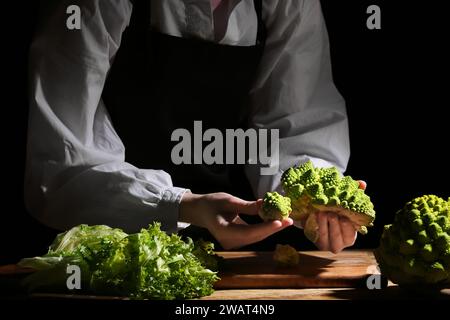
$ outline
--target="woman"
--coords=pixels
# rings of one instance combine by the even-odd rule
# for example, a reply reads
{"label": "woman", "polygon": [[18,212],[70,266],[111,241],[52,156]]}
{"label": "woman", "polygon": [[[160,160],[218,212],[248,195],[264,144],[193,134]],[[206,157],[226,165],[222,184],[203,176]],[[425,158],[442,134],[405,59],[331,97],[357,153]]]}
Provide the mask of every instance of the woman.
{"label": "woman", "polygon": [[[165,231],[174,232],[191,224],[208,229],[225,249],[235,248],[256,242],[291,225],[292,220],[247,224],[238,214],[256,215],[261,201],[245,201],[230,194],[259,198],[266,192],[278,188],[282,170],[310,159],[317,166],[336,166],[344,172],[349,156],[348,126],[344,102],[332,82],[327,32],[318,0],[170,0],[166,1],[92,0],[65,1],[49,1],[43,13],[42,22],[31,48],[31,104],[27,155],[26,200],[29,210],[40,220],[51,227],[64,229],[80,223],[109,225],[135,231],[154,221],[160,221]],[[170,157],[172,146],[171,134],[178,128],[192,129],[194,120],[201,120],[205,128],[216,128],[222,132],[228,128],[279,129],[279,169],[275,175],[261,176],[258,165],[232,166],[218,163],[211,165],[175,165]],[[354,243],[357,229],[349,222],[325,211],[318,216],[320,238],[316,244],[321,249],[337,252]],[[81,10],[81,30],[66,29],[68,5],[78,5]]]}

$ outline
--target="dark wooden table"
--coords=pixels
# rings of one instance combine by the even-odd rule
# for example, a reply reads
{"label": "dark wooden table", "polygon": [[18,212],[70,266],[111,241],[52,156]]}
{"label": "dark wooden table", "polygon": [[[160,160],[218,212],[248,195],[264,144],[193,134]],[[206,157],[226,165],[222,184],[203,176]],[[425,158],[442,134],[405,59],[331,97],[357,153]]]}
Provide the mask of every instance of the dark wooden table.
{"label": "dark wooden table", "polygon": [[[215,291],[212,295],[202,298],[202,300],[371,300],[450,299],[450,289],[437,290],[430,290],[422,289],[418,291],[414,291],[403,289],[381,278],[382,288],[370,290],[367,286],[368,277],[379,276],[376,261],[371,250],[346,250],[338,254],[333,254],[328,252],[312,251],[299,252],[300,262],[298,266],[290,267],[282,267],[276,264],[272,257],[272,252],[218,252],[224,258],[223,269],[220,274],[221,280],[215,284]],[[36,293],[27,297],[34,299],[76,299],[99,300],[125,300],[121,297],[114,297],[60,294],[44,294]],[[0,275],[19,278],[22,272],[27,271],[13,266],[0,267]]]}

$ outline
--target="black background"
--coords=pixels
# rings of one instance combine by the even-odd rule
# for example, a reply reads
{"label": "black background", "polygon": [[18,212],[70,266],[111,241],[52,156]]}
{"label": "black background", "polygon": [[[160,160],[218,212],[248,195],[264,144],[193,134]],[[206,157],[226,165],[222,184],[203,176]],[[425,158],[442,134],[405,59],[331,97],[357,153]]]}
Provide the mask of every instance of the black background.
{"label": "black background", "polygon": [[[368,183],[367,193],[371,196],[377,211],[377,220],[367,236],[359,236],[356,247],[372,248],[377,246],[383,225],[391,222],[395,211],[412,198],[425,194],[435,194],[447,198],[450,194],[448,183],[450,179],[449,166],[449,132],[447,108],[448,61],[446,11],[435,2],[431,6],[417,1],[391,1],[323,0],[322,4],[330,36],[334,76],[337,87],[346,99],[350,124],[352,154],[347,173]],[[36,223],[26,212],[23,205],[23,178],[25,151],[27,115],[27,53],[36,20],[38,1],[15,1],[6,5],[2,13],[2,80],[1,148],[2,206],[0,212],[0,263],[14,261],[21,257],[43,253],[53,237],[53,233]],[[302,249],[313,248],[303,237],[300,231],[292,228],[252,248],[271,249],[276,242],[288,242]],[[382,8],[382,30],[367,30],[366,25],[366,8],[373,3]]]}

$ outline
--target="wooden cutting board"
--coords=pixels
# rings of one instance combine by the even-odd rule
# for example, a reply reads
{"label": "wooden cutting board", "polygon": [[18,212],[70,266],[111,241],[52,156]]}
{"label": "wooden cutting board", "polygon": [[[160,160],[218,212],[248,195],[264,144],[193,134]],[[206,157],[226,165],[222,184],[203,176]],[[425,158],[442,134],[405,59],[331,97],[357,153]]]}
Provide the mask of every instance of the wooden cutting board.
{"label": "wooden cutting board", "polygon": [[376,268],[377,264],[372,251],[364,250],[346,250],[336,255],[329,252],[313,251],[299,252],[300,258],[299,264],[294,267],[279,267],[272,258],[273,252],[219,252],[218,254],[225,258],[223,270],[220,274],[221,280],[215,284],[215,289],[246,289],[269,288],[332,288],[343,287],[347,288],[358,287],[365,287],[367,278],[374,273],[378,273]]}

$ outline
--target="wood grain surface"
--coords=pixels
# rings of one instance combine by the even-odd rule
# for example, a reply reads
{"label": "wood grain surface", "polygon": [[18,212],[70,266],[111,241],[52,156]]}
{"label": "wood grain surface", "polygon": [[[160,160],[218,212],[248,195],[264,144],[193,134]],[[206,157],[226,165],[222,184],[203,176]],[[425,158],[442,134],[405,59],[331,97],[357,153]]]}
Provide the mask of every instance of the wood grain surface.
{"label": "wood grain surface", "polygon": [[315,251],[299,252],[300,260],[298,265],[291,267],[280,266],[274,261],[272,252],[219,252],[220,256],[224,257],[223,270],[220,274],[221,280],[214,285],[218,289],[244,289],[267,288],[342,288],[365,287],[367,278],[374,273],[378,273],[376,268],[377,264],[372,252],[367,250],[349,250],[336,254],[328,252]]}
{"label": "wood grain surface", "polygon": [[[376,272],[376,262],[371,250],[346,250],[338,254],[316,251],[299,252],[300,262],[298,266],[292,267],[279,267],[272,258],[272,252],[219,252],[218,254],[224,258],[223,269],[220,274],[221,280],[215,284],[216,291],[211,295],[200,299],[205,300],[362,300],[381,300],[450,299],[450,289],[443,289],[439,291],[422,290],[414,292],[400,288],[391,283],[380,290],[369,290],[366,286],[366,278]],[[77,294],[35,293],[27,297],[34,299],[53,299],[102,300],[130,300],[125,297],[101,296]],[[0,266],[0,278],[21,278],[32,271],[12,265]],[[15,290],[11,281],[10,290]],[[22,297],[17,292],[17,298]]]}

